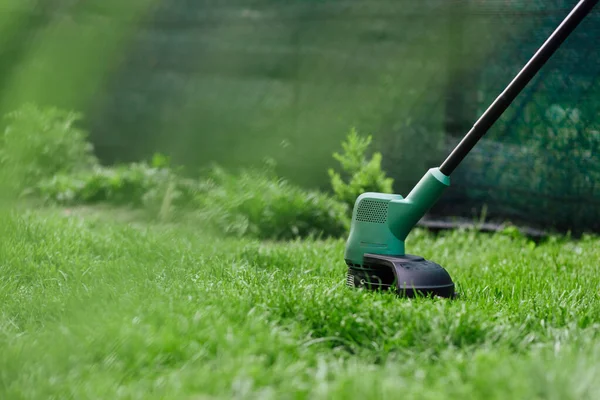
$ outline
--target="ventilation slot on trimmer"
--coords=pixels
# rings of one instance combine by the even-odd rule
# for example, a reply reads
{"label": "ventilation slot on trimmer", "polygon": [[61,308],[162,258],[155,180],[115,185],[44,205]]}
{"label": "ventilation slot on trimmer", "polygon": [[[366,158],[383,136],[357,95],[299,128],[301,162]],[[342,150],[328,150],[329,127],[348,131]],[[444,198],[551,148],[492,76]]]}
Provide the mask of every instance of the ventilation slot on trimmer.
{"label": "ventilation slot on trimmer", "polygon": [[381,224],[386,223],[387,219],[388,207],[388,202],[377,201],[371,200],[363,200],[359,205],[357,212],[356,220],[363,222],[379,223]]}

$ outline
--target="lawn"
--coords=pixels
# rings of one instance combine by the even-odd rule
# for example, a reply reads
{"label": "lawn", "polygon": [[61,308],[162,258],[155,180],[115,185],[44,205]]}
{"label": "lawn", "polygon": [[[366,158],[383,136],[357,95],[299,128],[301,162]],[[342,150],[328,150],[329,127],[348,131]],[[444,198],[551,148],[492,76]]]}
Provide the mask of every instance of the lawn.
{"label": "lawn", "polygon": [[398,299],[391,295],[354,291],[345,287],[344,239],[275,242],[220,237],[202,226],[185,223],[152,223],[115,210],[45,208],[1,214],[0,230],[0,399],[228,399],[232,398],[323,399],[343,398],[600,399],[600,316],[598,260],[600,256],[600,237],[552,238],[538,244],[518,235],[453,231],[437,235],[423,230],[413,231],[406,246],[409,250],[445,265],[460,287],[461,297],[456,300]]}

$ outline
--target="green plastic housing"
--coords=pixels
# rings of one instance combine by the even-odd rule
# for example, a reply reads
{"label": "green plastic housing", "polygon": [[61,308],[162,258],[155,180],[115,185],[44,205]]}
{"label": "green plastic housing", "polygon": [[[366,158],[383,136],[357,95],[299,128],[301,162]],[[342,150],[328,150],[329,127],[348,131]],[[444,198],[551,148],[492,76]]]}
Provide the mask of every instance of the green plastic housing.
{"label": "green plastic housing", "polygon": [[365,253],[395,256],[405,255],[405,239],[412,229],[425,214],[439,199],[446,188],[450,186],[450,178],[442,173],[438,168],[431,168],[421,179],[409,194],[404,199],[401,195],[370,192],[361,194],[357,199],[354,206],[350,231],[345,250],[345,259],[347,263],[357,266],[363,264],[363,257]]}

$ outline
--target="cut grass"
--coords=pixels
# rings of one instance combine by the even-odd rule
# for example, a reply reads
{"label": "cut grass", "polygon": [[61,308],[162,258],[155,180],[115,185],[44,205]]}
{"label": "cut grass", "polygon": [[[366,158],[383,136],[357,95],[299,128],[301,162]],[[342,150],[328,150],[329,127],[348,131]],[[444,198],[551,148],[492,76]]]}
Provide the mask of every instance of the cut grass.
{"label": "cut grass", "polygon": [[420,229],[412,233],[407,248],[447,267],[463,293],[459,300],[399,300],[390,295],[354,291],[344,287],[343,240],[271,243],[215,237],[200,226],[133,223],[120,213],[87,211],[82,214],[43,210],[2,215],[0,223],[0,399],[95,398],[129,399],[298,398],[454,398],[600,399],[600,357],[599,238],[587,237],[575,242],[561,237],[536,246],[519,237],[454,231],[434,236]]}

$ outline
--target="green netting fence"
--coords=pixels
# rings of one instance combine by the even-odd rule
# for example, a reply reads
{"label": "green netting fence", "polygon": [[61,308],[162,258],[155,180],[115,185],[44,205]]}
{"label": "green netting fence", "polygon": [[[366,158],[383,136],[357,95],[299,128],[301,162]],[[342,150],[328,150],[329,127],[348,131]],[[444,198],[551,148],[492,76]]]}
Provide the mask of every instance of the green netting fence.
{"label": "green netting fence", "polygon": [[[485,202],[492,217],[507,218],[542,227],[550,226],[563,230],[598,230],[600,226],[600,74],[600,14],[597,10],[575,32],[526,89],[456,174],[454,189],[442,207],[444,213],[476,213]],[[490,23],[522,27],[503,41],[495,51],[488,56],[487,63],[472,73],[472,78],[477,80],[477,97],[472,103],[480,114],[557,25],[576,1],[531,1],[511,10],[499,2],[497,7],[473,7],[470,12],[473,18],[480,18]],[[450,134],[449,144],[454,144],[458,138]],[[491,38],[481,35],[482,44]],[[466,59],[470,50],[466,49],[463,54]]]}
{"label": "green netting fence", "polygon": [[[193,168],[214,162],[233,167],[255,165],[267,157],[275,159],[281,174],[303,185],[328,189],[327,168],[335,164],[331,156],[352,126],[374,136],[376,148],[384,153],[386,170],[396,179],[395,191],[406,193],[428,168],[438,164],[574,5],[576,0],[198,0],[66,1],[7,0],[7,6],[1,7],[0,84],[3,111],[24,99],[84,111],[99,156],[107,163],[148,158],[155,151],[167,152],[177,162]],[[433,211],[437,217],[477,217],[485,203],[489,217],[502,220],[507,218],[532,225],[577,230],[600,230],[599,148],[600,144],[600,13],[597,9],[574,33],[453,176],[453,187]]]}

